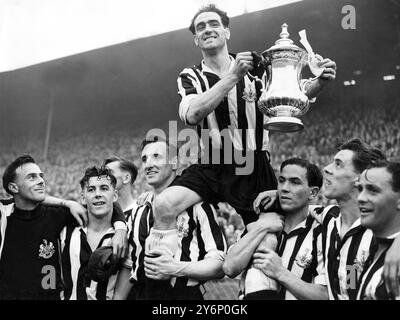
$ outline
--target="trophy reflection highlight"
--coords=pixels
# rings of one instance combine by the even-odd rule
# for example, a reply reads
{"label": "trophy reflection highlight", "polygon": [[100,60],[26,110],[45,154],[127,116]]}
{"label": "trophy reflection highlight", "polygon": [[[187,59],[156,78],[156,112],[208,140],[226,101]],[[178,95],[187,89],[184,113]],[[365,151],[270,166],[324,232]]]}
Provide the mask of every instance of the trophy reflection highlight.
{"label": "trophy reflection highlight", "polygon": [[258,106],[261,112],[271,118],[264,124],[264,128],[271,131],[278,131],[291,132],[303,130],[304,126],[302,122],[298,117],[306,113],[309,108],[309,100],[305,93],[304,88],[301,88],[301,74],[304,66],[308,64],[310,56],[307,51],[295,45],[291,39],[289,39],[288,24],[284,23],[280,34],[280,38],[275,43],[275,45],[264,51],[262,55],[264,62],[264,66],[268,66],[267,72],[268,76],[267,83],[261,81],[263,86],[261,96],[258,102]]}

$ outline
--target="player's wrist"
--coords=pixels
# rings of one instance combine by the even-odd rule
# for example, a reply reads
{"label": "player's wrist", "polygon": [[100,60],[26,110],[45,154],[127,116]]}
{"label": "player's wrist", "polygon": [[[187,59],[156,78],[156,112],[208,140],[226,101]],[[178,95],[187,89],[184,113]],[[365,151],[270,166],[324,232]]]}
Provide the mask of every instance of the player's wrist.
{"label": "player's wrist", "polygon": [[274,277],[278,282],[282,283],[286,283],[288,280],[290,276],[290,270],[289,272],[286,268],[280,267],[276,272]]}
{"label": "player's wrist", "polygon": [[70,200],[62,200],[61,202],[61,206],[68,208],[71,208],[75,203],[74,201]]}
{"label": "player's wrist", "polygon": [[115,221],[113,224],[114,230],[117,231],[123,231],[127,232],[128,230],[126,223],[122,221]]}
{"label": "player's wrist", "polygon": [[235,72],[234,71],[230,71],[232,72],[229,72],[225,78],[228,81],[232,84],[236,84],[243,76],[243,75],[241,76]]}
{"label": "player's wrist", "polygon": [[189,273],[187,271],[187,267],[189,266],[190,262],[178,261],[173,260],[173,271],[169,273],[170,276],[179,277],[190,277]]}
{"label": "player's wrist", "polygon": [[267,234],[267,233],[271,232],[271,225],[266,221],[262,219],[258,219],[255,223],[255,228],[254,228],[257,233],[263,233]]}
{"label": "player's wrist", "polygon": [[150,229],[149,235],[146,239],[146,250],[148,253],[152,249],[158,247],[165,248],[163,249],[167,250],[173,257],[178,248],[178,237],[177,230],[175,229],[164,230],[156,229],[154,227]]}

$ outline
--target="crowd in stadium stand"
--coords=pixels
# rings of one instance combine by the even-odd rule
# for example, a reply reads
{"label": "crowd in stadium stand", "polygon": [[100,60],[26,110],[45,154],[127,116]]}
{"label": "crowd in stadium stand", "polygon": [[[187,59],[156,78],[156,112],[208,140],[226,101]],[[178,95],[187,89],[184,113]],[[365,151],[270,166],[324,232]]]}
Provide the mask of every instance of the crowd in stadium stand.
{"label": "crowd in stadium stand", "polygon": [[[399,160],[400,154],[400,131],[399,127],[400,109],[395,101],[394,103],[381,108],[352,105],[335,106],[334,112],[325,108],[314,108],[305,115],[302,119],[306,129],[297,133],[271,133],[270,138],[270,151],[272,164],[275,170],[279,170],[280,163],[288,157],[297,156],[307,159],[322,167],[328,163],[335,152],[335,146],[340,142],[353,137],[359,137],[372,145],[380,148],[385,151],[390,160]],[[118,155],[134,161],[140,170],[135,183],[134,198],[147,189],[143,170],[140,164],[140,146],[143,136],[121,129],[110,131],[113,135],[91,133],[58,137],[52,137],[46,162],[43,158],[43,140],[18,139],[18,141],[1,141],[0,168],[1,173],[5,170],[6,165],[22,154],[31,154],[39,164],[45,173],[48,193],[54,196],[69,199],[79,199],[79,180],[88,166],[101,164],[102,160],[112,155]],[[229,244],[234,243],[243,228],[243,224],[239,216],[232,214],[232,209],[225,205],[221,205],[219,221],[224,230]],[[0,198],[9,197],[0,186]]]}

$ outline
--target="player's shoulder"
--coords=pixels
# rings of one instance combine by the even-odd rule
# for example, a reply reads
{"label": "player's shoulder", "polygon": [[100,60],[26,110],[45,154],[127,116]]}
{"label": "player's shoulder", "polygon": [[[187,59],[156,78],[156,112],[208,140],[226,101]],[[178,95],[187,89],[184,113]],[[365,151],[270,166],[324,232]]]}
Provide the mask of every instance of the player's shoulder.
{"label": "player's shoulder", "polygon": [[70,213],[69,209],[65,207],[56,205],[52,205],[41,203],[39,209],[46,218],[46,219],[50,219],[50,220],[59,222],[63,224],[64,224],[64,220],[65,222],[68,216],[69,218]]}
{"label": "player's shoulder", "polygon": [[[13,212],[14,208],[14,201],[9,201],[9,199],[5,199],[0,201],[0,220],[2,216],[4,218],[8,216]],[[12,197],[11,199],[13,200]]]}
{"label": "player's shoulder", "polygon": [[185,75],[190,75],[194,76],[197,72],[201,72],[202,71],[202,67],[201,64],[196,64],[198,65],[194,65],[188,66],[182,69],[180,73],[180,76]]}
{"label": "player's shoulder", "polygon": [[63,206],[47,204],[43,203],[40,206],[40,210],[44,211],[45,212],[49,212],[62,213],[69,212],[69,209]]}
{"label": "player's shoulder", "polygon": [[340,215],[340,210],[338,206],[336,205],[329,205],[325,206],[319,205],[314,205],[309,207],[309,215],[311,216],[317,221],[321,224],[325,224],[329,222],[332,218],[336,218]]}
{"label": "player's shoulder", "polygon": [[217,213],[217,206],[211,203],[207,202],[199,202],[188,209],[188,210],[192,210],[193,214],[194,217],[198,217],[202,215],[209,217],[215,217]]}

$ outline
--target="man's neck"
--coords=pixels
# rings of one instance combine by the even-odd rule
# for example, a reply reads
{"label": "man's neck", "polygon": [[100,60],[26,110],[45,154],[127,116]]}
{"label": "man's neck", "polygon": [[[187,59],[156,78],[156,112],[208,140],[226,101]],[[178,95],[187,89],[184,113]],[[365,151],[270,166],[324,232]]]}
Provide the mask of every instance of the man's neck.
{"label": "man's neck", "polygon": [[290,212],[286,213],[285,218],[284,232],[288,233],[294,229],[295,227],[306,219],[308,214],[308,206],[307,206],[295,212]]}
{"label": "man's neck", "polygon": [[174,172],[163,184],[156,187],[153,187],[152,185],[152,191],[154,195],[158,195],[159,194],[167,188],[172,182],[175,178],[176,177],[176,173]]}
{"label": "man's neck", "polygon": [[33,210],[41,203],[39,202],[34,202],[23,199],[17,196],[15,196],[14,199],[15,203],[15,207],[21,210],[25,210],[28,211]]}
{"label": "man's neck", "polygon": [[135,200],[133,197],[131,187],[130,189],[130,186],[125,188],[125,187],[120,189],[118,192],[118,202],[124,212],[131,207]]}
{"label": "man's neck", "polygon": [[394,234],[400,232],[400,214],[397,214],[394,218],[389,221],[383,226],[381,228],[377,228],[373,230],[373,233],[375,237],[382,238],[386,238],[393,235]]}
{"label": "man's neck", "polygon": [[112,227],[111,222],[111,218],[112,212],[109,213],[109,214],[100,218],[97,218],[89,214],[88,216],[87,237],[87,241],[92,251],[96,250],[98,247],[102,238],[103,238],[106,232]]}
{"label": "man's neck", "polygon": [[229,70],[230,62],[231,64],[231,59],[230,59],[227,47],[225,45],[225,47],[217,52],[203,52],[203,54],[204,64],[214,72],[222,78]]}
{"label": "man's neck", "polygon": [[107,215],[100,218],[92,216],[89,212],[88,217],[88,224],[87,229],[97,233],[98,232],[103,232],[107,230],[112,227],[111,218],[112,220],[112,211],[111,213]]}
{"label": "man's neck", "polygon": [[360,214],[357,199],[354,197],[350,197],[346,199],[337,200],[340,209],[341,223],[341,227],[340,234],[343,235],[346,233],[356,220],[360,218]]}

